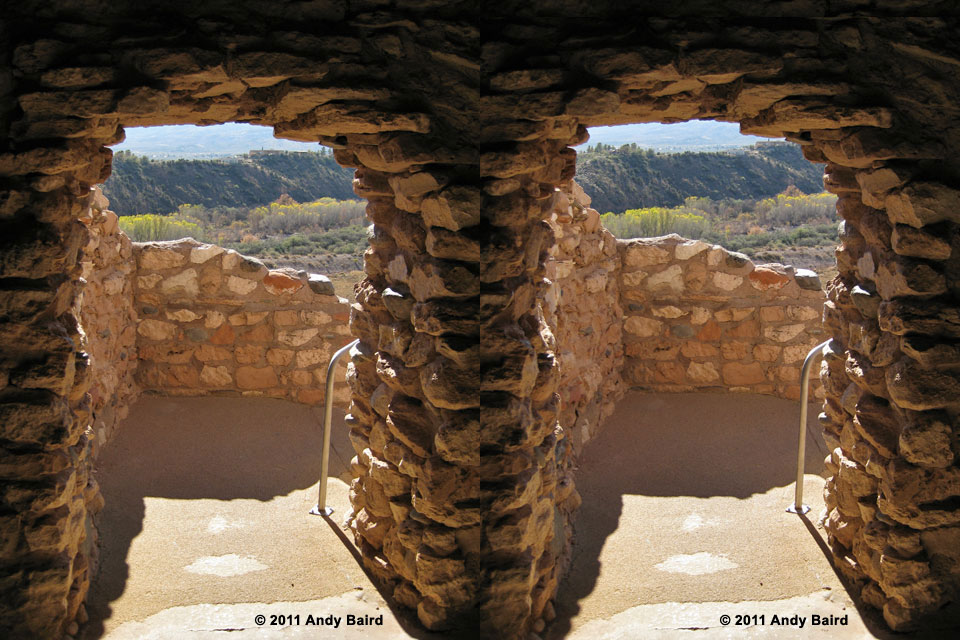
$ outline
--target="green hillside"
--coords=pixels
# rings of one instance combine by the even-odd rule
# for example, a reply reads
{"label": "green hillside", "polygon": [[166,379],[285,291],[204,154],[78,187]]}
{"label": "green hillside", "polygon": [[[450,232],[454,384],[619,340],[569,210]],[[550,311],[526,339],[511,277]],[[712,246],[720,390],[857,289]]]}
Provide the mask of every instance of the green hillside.
{"label": "green hillside", "polygon": [[[822,191],[822,167],[804,160],[797,145],[785,142],[760,144],[735,151],[662,153],[629,145],[616,149],[603,143],[579,150],[577,179],[600,212],[622,212],[633,208],[680,205],[689,196],[723,199],[760,199],[775,196],[792,184],[805,194]],[[277,151],[263,151],[219,159],[193,160],[153,160],[124,151],[115,155],[112,176],[103,187],[113,209],[121,215],[175,212],[181,204],[250,208],[269,204],[285,193],[298,202],[311,202],[326,196],[340,200],[355,198],[351,184],[354,171],[340,167],[329,153]]]}
{"label": "green hillside", "polygon": [[310,152],[256,152],[221,160],[184,160],[158,161],[121,151],[114,156],[112,174],[103,187],[104,194],[109,198],[112,209],[120,215],[174,212],[182,204],[234,207],[253,207],[270,204],[285,193],[298,202],[308,202],[327,197],[343,200],[355,197],[352,188],[353,169],[341,168],[330,154]]}
{"label": "green hillside", "polygon": [[576,179],[592,200],[592,206],[599,211],[620,213],[628,209],[658,206],[679,206],[688,196],[707,197],[716,200],[729,199],[757,199],[774,196],[792,184],[804,193],[817,193],[823,190],[822,167],[804,159],[797,145],[785,142],[764,142],[741,150],[720,152],[690,152],[667,154],[625,145],[618,149],[600,144],[578,154]]}

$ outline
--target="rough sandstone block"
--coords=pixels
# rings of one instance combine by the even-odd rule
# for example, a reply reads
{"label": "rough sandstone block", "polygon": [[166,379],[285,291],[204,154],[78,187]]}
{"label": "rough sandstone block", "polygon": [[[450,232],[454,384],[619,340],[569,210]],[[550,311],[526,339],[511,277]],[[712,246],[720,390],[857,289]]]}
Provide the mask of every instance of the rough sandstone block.
{"label": "rough sandstone block", "polygon": [[187,259],[186,255],[175,249],[163,247],[158,244],[151,244],[143,247],[138,255],[139,263],[140,268],[150,270],[159,270],[175,268],[184,264]]}
{"label": "rough sandstone block", "polygon": [[759,363],[744,364],[740,363],[729,363],[722,366],[723,380],[725,384],[733,386],[756,385],[764,382],[767,380],[765,371]]}
{"label": "rough sandstone block", "polygon": [[242,389],[264,389],[278,386],[279,382],[274,368],[269,366],[262,367],[242,366],[237,368],[236,373],[237,386]]}
{"label": "rough sandstone block", "polygon": [[227,288],[232,292],[243,296],[252,293],[257,287],[257,281],[232,275],[227,278]]}
{"label": "rough sandstone block", "polygon": [[687,366],[686,375],[688,380],[695,383],[708,384],[720,381],[720,375],[713,362],[692,362]]}
{"label": "rough sandstone block", "polygon": [[714,286],[719,289],[725,291],[731,291],[739,287],[743,282],[743,277],[738,276],[722,272],[714,272],[712,281]]}

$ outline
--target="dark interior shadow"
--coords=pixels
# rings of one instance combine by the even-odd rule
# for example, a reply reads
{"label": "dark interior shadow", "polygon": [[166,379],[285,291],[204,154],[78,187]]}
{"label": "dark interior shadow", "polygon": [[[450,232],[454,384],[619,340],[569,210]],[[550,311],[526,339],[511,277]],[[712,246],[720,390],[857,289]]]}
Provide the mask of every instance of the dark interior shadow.
{"label": "dark interior shadow", "polygon": [[918,631],[907,633],[891,631],[884,620],[881,612],[871,607],[867,606],[854,596],[857,592],[856,589],[836,567],[833,561],[833,557],[827,542],[808,517],[809,514],[803,515],[798,514],[798,518],[803,524],[829,563],[839,581],[850,595],[858,614],[869,632],[873,637],[882,640],[939,640],[945,637],[945,633],[943,629],[927,631]]}
{"label": "dark interior shadow", "polygon": [[[142,532],[146,497],[229,500],[243,498],[264,501],[315,485],[319,477],[322,442],[322,412],[284,400],[222,397],[178,398],[144,396],[135,404],[113,440],[106,445],[94,471],[106,503],[95,524],[100,534],[99,567],[86,602],[90,619],[82,636],[89,640],[103,635],[103,621],[111,615],[110,603],[123,595],[129,574],[127,556],[132,540]],[[329,478],[338,478],[349,472],[342,458],[352,451],[344,423],[344,411],[334,408]]]}
{"label": "dark interior shadow", "polygon": [[[599,557],[607,538],[617,530],[623,509],[623,495],[712,497],[728,496],[742,499],[796,482],[800,404],[764,396],[732,394],[644,394],[633,391],[623,398],[598,435],[586,445],[580,459],[575,482],[583,500],[574,524],[575,537],[572,562],[561,586],[557,616],[547,631],[547,638],[562,638],[571,630],[571,619],[581,610],[578,603],[594,590],[601,569]],[[804,473],[821,474],[827,450],[819,434],[814,404],[808,412]]]}

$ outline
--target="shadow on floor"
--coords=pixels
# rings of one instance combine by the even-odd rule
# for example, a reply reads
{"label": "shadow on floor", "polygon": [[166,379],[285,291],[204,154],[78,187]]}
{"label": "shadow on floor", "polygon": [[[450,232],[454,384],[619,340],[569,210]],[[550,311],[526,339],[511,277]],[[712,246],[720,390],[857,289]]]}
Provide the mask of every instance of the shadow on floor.
{"label": "shadow on floor", "polygon": [[[734,497],[743,498],[793,483],[796,477],[799,419],[799,404],[771,397],[740,394],[650,394],[631,393],[622,399],[597,438],[588,443],[581,458],[577,486],[586,501],[586,493],[614,491],[650,496]],[[820,437],[816,417],[819,411],[814,403],[808,413],[805,473],[818,474],[823,470],[823,460],[828,453]],[[616,474],[589,472],[598,467],[617,470]]]}
{"label": "shadow on floor", "polygon": [[[98,574],[91,588],[88,606],[91,619],[84,637],[96,638],[103,634],[103,620],[111,615],[110,603],[119,598],[126,589],[130,568],[126,562],[132,541],[142,532],[146,498],[164,498],[177,500],[208,499],[223,501],[250,499],[264,502],[309,488],[319,479],[322,441],[322,408],[312,408],[283,400],[221,397],[175,398],[144,396],[134,405],[115,438],[104,447],[96,473],[106,504],[97,521],[101,544]],[[329,477],[346,477],[352,448],[348,439],[341,409],[334,410]]]}

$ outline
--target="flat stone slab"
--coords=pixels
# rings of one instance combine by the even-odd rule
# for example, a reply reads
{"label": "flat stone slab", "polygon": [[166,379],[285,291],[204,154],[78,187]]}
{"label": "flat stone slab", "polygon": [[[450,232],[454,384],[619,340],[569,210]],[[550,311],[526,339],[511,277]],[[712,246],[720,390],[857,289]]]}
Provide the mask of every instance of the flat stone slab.
{"label": "flat stone slab", "polygon": [[106,635],[105,640],[142,640],[146,638],[206,639],[211,638],[254,638],[261,639],[336,638],[342,640],[362,640],[384,638],[410,638],[376,590],[363,589],[341,595],[308,601],[257,603],[207,604],[173,607],[161,611],[143,620],[124,623]]}
{"label": "flat stone slab", "polygon": [[[832,640],[856,639],[874,637],[864,623],[846,593],[832,590],[822,590],[809,595],[770,601],[752,601],[685,603],[673,602],[632,607],[607,619],[591,621],[567,636],[567,640],[634,640],[639,638],[657,640],[671,640],[675,638],[717,639],[722,638],[828,638]],[[837,624],[814,624],[814,616],[818,616],[817,622],[831,621]]]}

